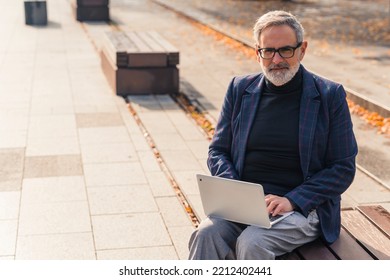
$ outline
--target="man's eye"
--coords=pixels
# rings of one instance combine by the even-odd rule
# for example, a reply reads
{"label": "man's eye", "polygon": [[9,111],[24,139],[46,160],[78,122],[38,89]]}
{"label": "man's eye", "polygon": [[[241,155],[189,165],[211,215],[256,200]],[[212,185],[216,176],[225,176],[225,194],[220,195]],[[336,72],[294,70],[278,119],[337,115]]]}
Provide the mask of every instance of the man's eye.
{"label": "man's eye", "polygon": [[279,53],[285,54],[289,54],[294,50],[291,48],[281,48],[280,50],[279,48]]}
{"label": "man's eye", "polygon": [[264,49],[263,52],[265,54],[273,54],[275,50],[273,49]]}

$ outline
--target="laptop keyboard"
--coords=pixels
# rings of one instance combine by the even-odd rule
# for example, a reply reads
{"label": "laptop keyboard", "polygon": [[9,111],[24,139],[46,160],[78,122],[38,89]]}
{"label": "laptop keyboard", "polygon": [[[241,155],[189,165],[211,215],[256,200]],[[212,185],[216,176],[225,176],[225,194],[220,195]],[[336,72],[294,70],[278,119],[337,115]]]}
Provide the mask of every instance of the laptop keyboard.
{"label": "laptop keyboard", "polygon": [[269,214],[270,223],[271,222],[272,222],[278,219],[279,218],[283,216],[281,215],[272,216],[272,214],[271,214]]}

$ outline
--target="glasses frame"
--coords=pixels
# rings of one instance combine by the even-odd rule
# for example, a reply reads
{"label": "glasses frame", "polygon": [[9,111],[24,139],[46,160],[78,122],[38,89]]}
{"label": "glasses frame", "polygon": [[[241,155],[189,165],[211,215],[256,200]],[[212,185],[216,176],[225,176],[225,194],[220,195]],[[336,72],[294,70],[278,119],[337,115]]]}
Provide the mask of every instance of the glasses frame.
{"label": "glasses frame", "polygon": [[[266,60],[270,60],[274,58],[276,51],[279,55],[279,56],[286,59],[286,58],[290,58],[294,56],[295,54],[295,50],[301,47],[302,46],[302,42],[299,42],[295,47],[289,46],[285,46],[277,49],[273,48],[258,48],[257,50],[261,58]],[[287,49],[292,49],[292,55],[287,57],[283,56],[280,52],[280,50]],[[273,53],[272,57],[266,58],[263,57],[262,53],[264,50],[271,51],[273,51]]]}

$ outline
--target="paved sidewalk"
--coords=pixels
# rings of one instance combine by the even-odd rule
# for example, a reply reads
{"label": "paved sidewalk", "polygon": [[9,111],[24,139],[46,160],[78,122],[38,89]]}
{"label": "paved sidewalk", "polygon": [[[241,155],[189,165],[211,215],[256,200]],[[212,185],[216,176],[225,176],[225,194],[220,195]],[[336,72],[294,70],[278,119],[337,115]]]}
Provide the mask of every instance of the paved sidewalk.
{"label": "paved sidewalk", "polygon": [[[68,1],[48,0],[49,25],[45,27],[33,27],[24,25],[23,7],[19,1],[2,1],[0,34],[3,39],[0,48],[0,96],[2,100],[0,114],[0,131],[2,136],[0,142],[0,259],[187,259],[187,241],[193,227],[164,173],[122,98],[113,95],[101,70],[99,57],[83,28],[73,17]],[[157,123],[163,132],[172,131],[171,123],[162,126],[163,108],[158,115],[151,115],[150,124]],[[175,122],[182,122],[186,126],[187,117],[176,106]],[[164,106],[170,105],[162,100]]]}
{"label": "paved sidewalk", "polygon": [[[169,175],[177,182],[196,213],[203,218],[194,173],[207,173],[206,161],[208,141],[195,124],[168,95],[154,96],[131,96],[129,102],[147,131],[146,136],[129,111],[123,99],[113,94],[102,72],[97,51],[102,32],[111,28],[105,23],[80,23],[75,20],[68,0],[48,0],[49,25],[45,27],[24,26],[23,6],[17,1],[0,0],[0,34],[5,43],[0,46],[0,134],[0,259],[187,259],[187,241],[194,228],[171,184]],[[181,90],[209,111],[211,115],[216,116],[228,82],[234,74],[256,71],[258,66],[249,59],[204,33],[188,21],[149,1],[139,0],[125,1],[111,0],[111,17],[122,30],[138,30],[155,29],[180,49],[180,68]],[[359,173],[356,181],[344,197],[344,207],[360,204],[379,203],[390,209],[390,192]],[[164,165],[157,159],[145,136],[151,137],[159,152]]]}

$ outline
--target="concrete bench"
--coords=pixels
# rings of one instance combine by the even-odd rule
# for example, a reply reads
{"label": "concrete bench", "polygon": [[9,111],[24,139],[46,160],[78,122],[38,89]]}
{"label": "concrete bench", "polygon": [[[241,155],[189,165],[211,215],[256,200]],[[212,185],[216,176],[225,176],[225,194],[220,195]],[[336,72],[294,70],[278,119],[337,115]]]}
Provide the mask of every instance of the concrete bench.
{"label": "concrete bench", "polygon": [[72,0],[72,9],[77,21],[110,21],[109,12],[109,0]]}
{"label": "concrete bench", "polygon": [[359,206],[354,210],[346,210],[342,211],[342,229],[339,239],[331,245],[326,244],[319,239],[303,246],[290,253],[278,258],[291,260],[295,259],[314,260],[390,260],[390,213],[380,206],[376,205],[369,206]]}
{"label": "concrete bench", "polygon": [[158,33],[154,31],[140,32],[126,32],[119,31],[115,32],[106,32],[103,39],[100,53],[102,69],[111,87],[116,94],[123,96],[137,94],[162,94],[177,93],[179,90],[179,70],[177,66],[179,63],[179,51]]}

